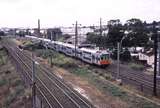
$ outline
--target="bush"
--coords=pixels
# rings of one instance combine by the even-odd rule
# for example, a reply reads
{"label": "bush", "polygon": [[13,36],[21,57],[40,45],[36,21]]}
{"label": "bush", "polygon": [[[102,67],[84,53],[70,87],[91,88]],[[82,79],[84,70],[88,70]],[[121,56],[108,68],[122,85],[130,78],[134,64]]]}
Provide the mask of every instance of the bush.
{"label": "bush", "polygon": [[[125,49],[125,50],[120,52],[120,60],[123,61],[130,61],[131,59],[131,55],[129,51],[127,50],[129,49]],[[112,55],[111,53],[111,58],[115,60],[117,60],[117,49],[113,50]]]}
{"label": "bush", "polygon": [[121,61],[130,61],[131,59],[131,55],[129,51],[128,50],[127,48],[125,51],[121,53],[120,57]]}
{"label": "bush", "polygon": [[72,70],[72,74],[73,73],[80,76],[86,76],[88,74],[88,70],[85,68],[76,68]]}
{"label": "bush", "polygon": [[111,56],[112,59],[116,60],[117,58],[117,49],[115,50],[113,50]]}
{"label": "bush", "polygon": [[130,66],[131,68],[135,70],[139,70],[142,71],[143,70],[145,66],[144,66],[140,64],[131,63]]}
{"label": "bush", "polygon": [[0,86],[2,86],[6,84],[7,82],[7,80],[3,78],[4,79],[0,79]]}

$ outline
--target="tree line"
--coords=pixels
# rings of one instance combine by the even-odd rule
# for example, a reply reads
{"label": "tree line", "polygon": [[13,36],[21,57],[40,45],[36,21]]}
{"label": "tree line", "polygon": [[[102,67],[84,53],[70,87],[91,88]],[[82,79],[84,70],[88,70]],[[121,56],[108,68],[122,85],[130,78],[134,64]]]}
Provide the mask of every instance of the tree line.
{"label": "tree line", "polygon": [[104,33],[101,37],[100,33],[96,32],[91,32],[87,33],[87,42],[90,43],[95,44],[100,47],[115,47],[117,46],[117,42],[121,42],[122,46],[125,47],[138,47],[136,46],[143,47],[153,47],[153,43],[152,38],[153,40],[153,25],[157,26],[160,22],[154,22],[150,24],[147,24],[145,20],[144,23],[142,20],[135,18],[133,18],[126,21],[123,25],[119,19],[113,20],[108,21],[107,27],[108,33],[106,34]]}

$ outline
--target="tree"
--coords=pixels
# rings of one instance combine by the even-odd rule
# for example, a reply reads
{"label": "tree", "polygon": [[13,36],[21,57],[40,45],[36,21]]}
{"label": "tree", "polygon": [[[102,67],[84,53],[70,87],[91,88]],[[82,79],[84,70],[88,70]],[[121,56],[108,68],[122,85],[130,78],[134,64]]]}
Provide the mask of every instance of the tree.
{"label": "tree", "polygon": [[115,20],[112,20],[108,21],[108,29],[109,27],[108,36],[108,41],[106,42],[111,43],[112,43],[113,46],[117,46],[117,42],[120,42],[122,38],[124,35],[124,30],[123,26],[120,21],[119,19]]}
{"label": "tree", "polygon": [[87,39],[88,43],[95,44],[99,47],[106,47],[107,45],[107,37],[105,36],[100,36],[100,34],[97,34],[93,32],[89,32],[91,33],[87,33]]}
{"label": "tree", "polygon": [[4,36],[6,34],[2,31],[0,31],[0,36]]}
{"label": "tree", "polygon": [[125,34],[127,35],[123,42],[123,46],[129,46],[127,47],[135,46],[133,47],[141,46],[145,46],[149,40],[149,36],[147,34],[147,30],[145,26],[144,27],[144,23],[139,19],[133,18],[129,20],[127,20],[127,21],[124,26],[125,26],[125,28],[128,33],[129,34]]}
{"label": "tree", "polygon": [[120,57],[121,61],[130,61],[131,59],[131,55],[129,50],[127,49],[126,49],[121,53]]}

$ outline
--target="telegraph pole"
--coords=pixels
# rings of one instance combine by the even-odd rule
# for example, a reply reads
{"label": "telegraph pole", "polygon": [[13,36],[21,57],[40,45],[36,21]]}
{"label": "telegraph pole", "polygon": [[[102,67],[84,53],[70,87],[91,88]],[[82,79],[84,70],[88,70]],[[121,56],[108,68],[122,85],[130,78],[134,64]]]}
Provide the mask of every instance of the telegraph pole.
{"label": "telegraph pole", "polygon": [[77,55],[77,50],[78,38],[78,22],[76,20],[75,29],[75,58]]}
{"label": "telegraph pole", "polygon": [[119,79],[120,73],[120,43],[118,41],[117,46],[117,79]]}
{"label": "telegraph pole", "polygon": [[[50,62],[51,68],[53,65],[52,57],[53,59],[52,55],[53,56],[51,52],[50,51],[51,56],[50,54]],[[53,34],[51,29],[51,41],[53,41]],[[48,50],[48,49],[46,45],[46,50]]]}
{"label": "telegraph pole", "polygon": [[159,31],[157,35],[158,35],[158,64],[157,62],[158,66],[158,73],[157,78],[160,78],[160,38]]}
{"label": "telegraph pole", "polygon": [[102,18],[100,18],[100,36],[102,36]]}
{"label": "telegraph pole", "polygon": [[40,19],[38,19],[38,35],[40,38]]}
{"label": "telegraph pole", "polygon": [[156,81],[157,75],[157,31],[155,27],[155,23],[153,23],[153,29],[154,43],[154,77],[153,90],[153,95],[156,96],[157,96],[157,79]]}
{"label": "telegraph pole", "polygon": [[36,108],[36,92],[35,79],[35,65],[34,56],[32,52],[32,108]]}
{"label": "telegraph pole", "polygon": [[53,41],[53,39],[52,30],[50,31],[51,37],[51,41]]}

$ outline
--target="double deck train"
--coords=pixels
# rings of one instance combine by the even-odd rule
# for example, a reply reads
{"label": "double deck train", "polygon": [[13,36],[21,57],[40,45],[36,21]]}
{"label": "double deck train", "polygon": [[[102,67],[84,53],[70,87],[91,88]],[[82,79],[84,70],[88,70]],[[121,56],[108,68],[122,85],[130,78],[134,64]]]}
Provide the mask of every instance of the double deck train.
{"label": "double deck train", "polygon": [[75,45],[67,43],[65,43],[57,41],[52,41],[48,39],[40,38],[32,36],[26,36],[24,37],[29,38],[33,40],[34,41],[42,41],[42,42],[44,45],[45,46],[56,51],[61,52],[69,56],[74,57],[75,57],[90,64],[98,65],[99,66],[103,66],[103,67],[108,65],[111,64],[110,55],[106,50],[93,49],[89,48],[81,47],[75,47]]}

